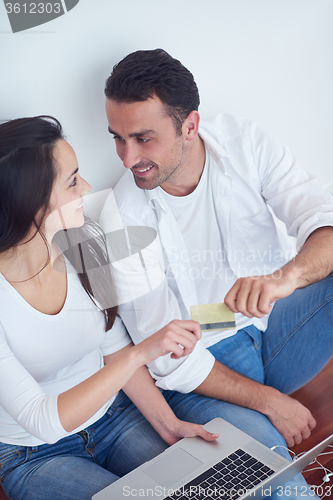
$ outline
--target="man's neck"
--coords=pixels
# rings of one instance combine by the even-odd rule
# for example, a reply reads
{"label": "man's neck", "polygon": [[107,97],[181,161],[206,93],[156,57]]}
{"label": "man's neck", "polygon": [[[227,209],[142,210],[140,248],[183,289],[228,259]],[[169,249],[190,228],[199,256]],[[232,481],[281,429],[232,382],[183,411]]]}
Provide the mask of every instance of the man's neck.
{"label": "man's neck", "polygon": [[171,179],[164,182],[160,187],[169,194],[173,196],[185,196],[193,192],[197,186],[199,182],[204,168],[206,156],[204,143],[198,135],[196,139],[193,143],[192,146],[187,152],[186,158],[184,158],[184,165],[180,172]]}

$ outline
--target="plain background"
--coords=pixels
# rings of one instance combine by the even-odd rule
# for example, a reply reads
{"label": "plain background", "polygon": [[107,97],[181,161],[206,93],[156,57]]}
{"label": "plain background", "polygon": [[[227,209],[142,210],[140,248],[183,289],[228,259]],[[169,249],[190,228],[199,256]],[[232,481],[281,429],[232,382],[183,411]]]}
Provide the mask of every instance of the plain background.
{"label": "plain background", "polygon": [[113,186],[125,170],[116,155],[112,137],[108,134],[104,108],[104,84],[114,64],[130,52],[140,49],[150,49],[161,47],[180,60],[194,74],[201,96],[200,115],[204,119],[223,111],[256,120],[290,146],[306,170],[316,175],[323,186],[333,186],[333,66],[332,62],[333,40],[333,0],[80,0],[79,4],[65,15],[44,25],[16,34],[12,34],[3,1],[0,5],[0,120],[50,113],[61,121],[68,139],[78,155],[81,175],[93,186],[94,193]]}

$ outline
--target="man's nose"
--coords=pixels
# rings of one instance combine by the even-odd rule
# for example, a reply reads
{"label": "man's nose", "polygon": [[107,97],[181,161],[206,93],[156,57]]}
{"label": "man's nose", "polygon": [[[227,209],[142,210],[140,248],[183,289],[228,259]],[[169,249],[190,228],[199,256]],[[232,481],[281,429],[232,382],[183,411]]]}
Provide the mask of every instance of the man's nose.
{"label": "man's nose", "polygon": [[134,145],[132,145],[126,144],[124,152],[123,160],[122,160],[124,165],[127,169],[131,168],[135,165],[140,161],[140,157],[139,148],[138,148]]}

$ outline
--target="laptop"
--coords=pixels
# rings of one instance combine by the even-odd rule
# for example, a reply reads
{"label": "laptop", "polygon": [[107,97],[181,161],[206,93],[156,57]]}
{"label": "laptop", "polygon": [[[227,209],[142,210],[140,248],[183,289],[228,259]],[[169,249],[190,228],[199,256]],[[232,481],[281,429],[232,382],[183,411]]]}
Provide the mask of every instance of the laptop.
{"label": "laptop", "polygon": [[[208,431],[219,434],[219,438],[214,442],[208,442],[199,437],[185,438],[168,448],[161,454],[121,478],[93,496],[93,500],[119,500],[134,496],[163,500],[228,500],[254,498],[260,500],[270,495],[303,470],[322,451],[333,441],[333,434],[294,461],[289,461],[221,418],[215,418],[204,426]],[[305,486],[303,486],[303,495],[305,495]],[[302,490],[297,493],[302,496]]]}

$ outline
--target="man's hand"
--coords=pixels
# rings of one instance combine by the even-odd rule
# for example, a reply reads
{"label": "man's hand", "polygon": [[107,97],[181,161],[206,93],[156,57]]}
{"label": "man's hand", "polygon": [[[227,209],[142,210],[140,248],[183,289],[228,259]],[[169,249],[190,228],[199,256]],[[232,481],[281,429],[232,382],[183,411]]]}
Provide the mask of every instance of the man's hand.
{"label": "man's hand", "polygon": [[265,276],[258,276],[242,278],[238,279],[225,297],[224,303],[235,313],[239,312],[249,317],[256,317],[260,318],[271,311],[272,307],[271,304],[279,299],[289,296],[297,288],[303,288],[324,278],[333,271],[333,258],[332,254],[333,234],[333,227],[322,227],[317,229],[309,236],[300,252],[287,264],[280,269],[273,273]]}
{"label": "man's hand", "polygon": [[195,389],[195,393],[222,400],[257,411],[265,415],[282,435],[286,440],[288,447],[298,444],[304,439],[309,437],[316,424],[316,423],[309,410],[297,401],[274,388],[260,383],[248,378],[241,374],[234,371],[215,360],[213,368],[207,378]]}
{"label": "man's hand", "polygon": [[297,287],[298,282],[294,273],[288,271],[292,266],[288,265],[283,268],[270,275],[241,278],[236,281],[225,297],[224,302],[234,313],[241,313],[248,317],[256,317],[260,318],[271,311],[272,307],[272,303],[279,299],[289,296]]}
{"label": "man's hand", "polygon": [[268,407],[264,412],[271,422],[282,435],[284,437],[289,448],[299,444],[310,436],[312,430],[316,427],[316,422],[309,410],[296,400],[272,388],[267,388],[269,391],[269,397],[267,401]]}

